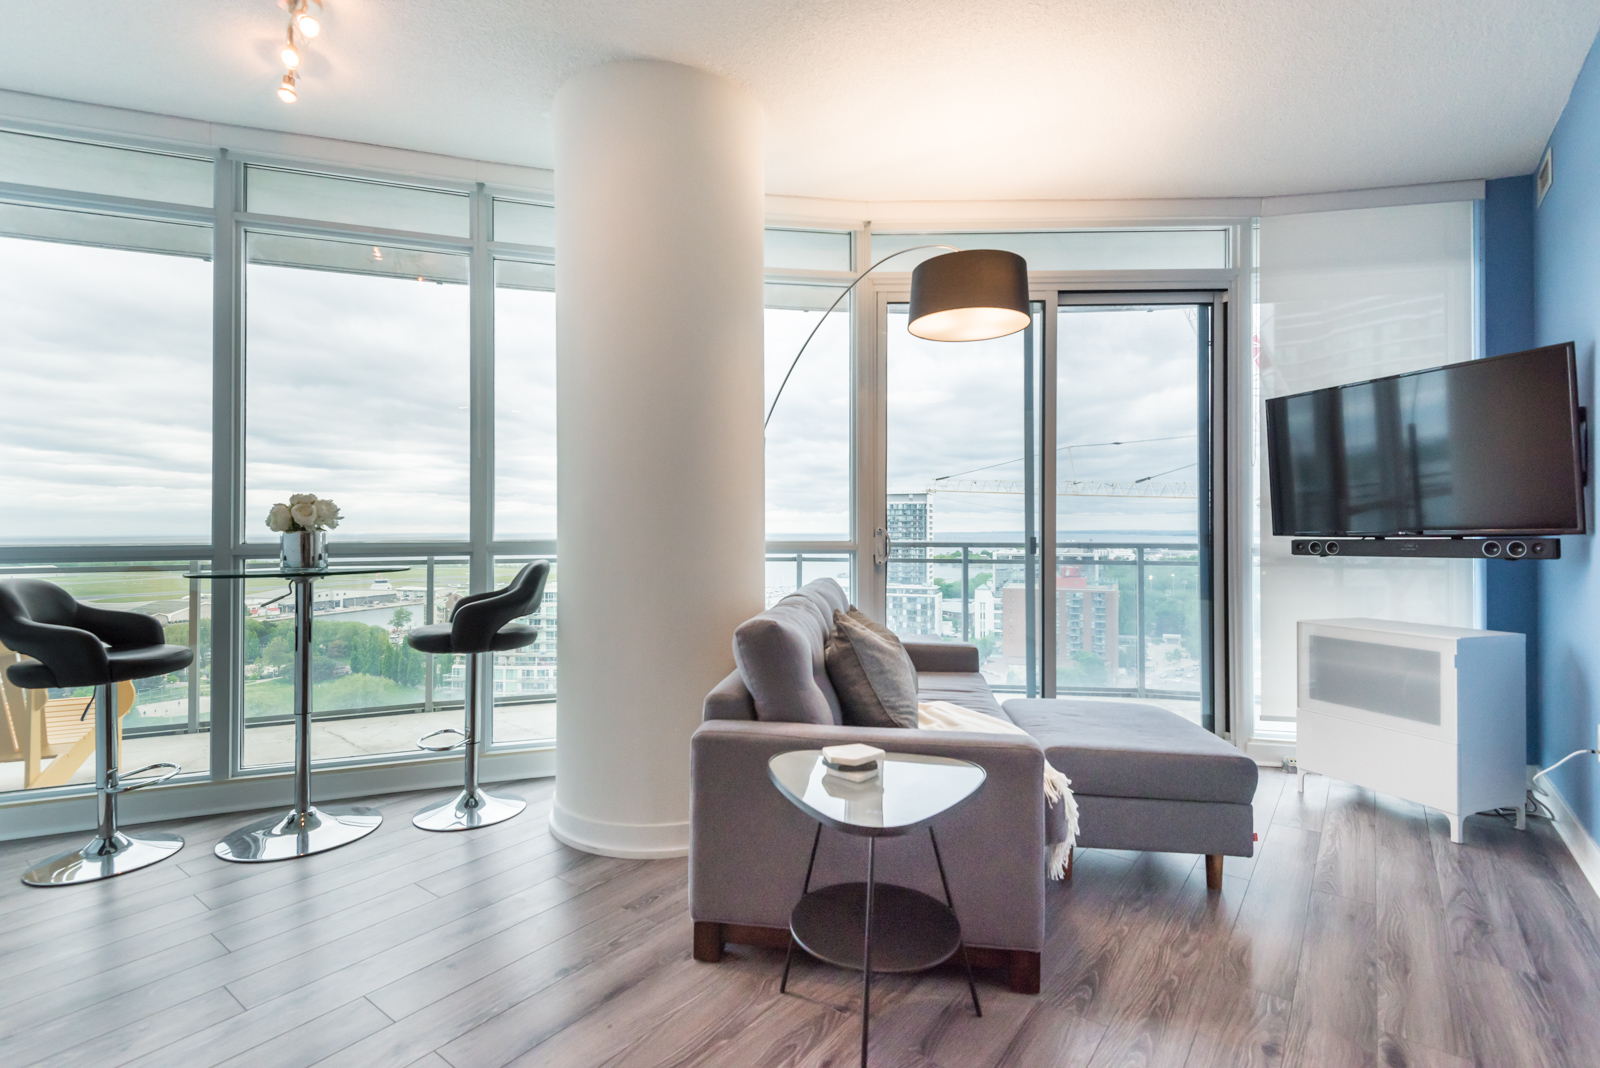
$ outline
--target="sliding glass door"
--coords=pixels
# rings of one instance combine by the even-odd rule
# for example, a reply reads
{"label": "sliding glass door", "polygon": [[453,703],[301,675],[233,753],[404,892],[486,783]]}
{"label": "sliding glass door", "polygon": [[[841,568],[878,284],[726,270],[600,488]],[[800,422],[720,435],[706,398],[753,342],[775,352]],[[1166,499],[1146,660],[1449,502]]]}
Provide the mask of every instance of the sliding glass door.
{"label": "sliding glass door", "polygon": [[1212,630],[1211,435],[1213,326],[1220,306],[1209,294],[1059,294],[1057,298],[1053,390],[1045,428],[1054,474],[1045,487],[1051,573],[1044,599],[1047,673],[1056,695],[1138,700],[1164,707],[1211,727]]}
{"label": "sliding glass door", "polygon": [[978,644],[983,674],[998,692],[1154,703],[1210,728],[1214,720],[1213,479],[1216,334],[1224,303],[1219,293],[1043,293],[1032,327],[1013,336],[980,343],[939,344],[908,334],[906,304],[884,301],[885,477],[881,527],[888,545],[877,571],[887,626],[905,636]]}
{"label": "sliding glass door", "polygon": [[907,332],[908,304],[887,304],[887,473],[885,509],[888,558],[882,570],[886,624],[902,636],[977,644],[982,671],[994,689],[1032,696],[1038,694],[1038,388],[1044,307],[1036,305],[1033,325],[1016,334],[985,342],[941,343],[920,339]]}

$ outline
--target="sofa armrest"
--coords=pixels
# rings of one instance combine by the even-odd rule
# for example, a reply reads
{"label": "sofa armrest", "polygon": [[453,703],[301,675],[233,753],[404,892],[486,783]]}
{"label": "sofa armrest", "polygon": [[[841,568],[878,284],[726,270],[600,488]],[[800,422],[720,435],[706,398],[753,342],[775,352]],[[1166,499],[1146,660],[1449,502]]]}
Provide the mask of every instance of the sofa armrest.
{"label": "sofa armrest", "polygon": [[[702,723],[691,740],[690,913],[696,921],[784,928],[801,893],[816,824],[779,793],[768,774],[767,760],[782,751],[861,741],[894,752],[949,756],[974,761],[986,770],[986,782],[970,800],[933,821],[956,909],[967,941],[977,946],[1038,952],[1044,937],[1045,842],[1042,746],[1028,736],[717,720]],[[943,898],[928,834],[920,829],[907,835],[877,839],[877,877]],[[829,830],[821,835],[812,888],[864,878],[866,839]]]}
{"label": "sofa armrest", "polygon": [[920,672],[949,673],[978,673],[981,667],[978,646],[968,643],[924,642],[904,641],[904,645],[916,670]]}
{"label": "sofa armrest", "polygon": [[737,669],[723,679],[705,698],[703,706],[703,720],[755,721],[757,717],[753,697]]}

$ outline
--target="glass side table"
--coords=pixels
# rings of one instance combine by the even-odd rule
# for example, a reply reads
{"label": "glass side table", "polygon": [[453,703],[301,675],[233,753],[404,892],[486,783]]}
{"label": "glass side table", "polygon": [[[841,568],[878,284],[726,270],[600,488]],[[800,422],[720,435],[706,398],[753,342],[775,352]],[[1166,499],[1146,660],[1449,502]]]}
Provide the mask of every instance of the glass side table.
{"label": "glass side table", "polygon": [[301,857],[329,850],[364,837],[381,825],[382,817],[376,809],[365,806],[312,806],[310,792],[311,753],[310,748],[313,585],[318,578],[389,573],[409,570],[408,565],[392,566],[333,566],[316,570],[288,570],[274,567],[251,570],[225,571],[202,570],[184,574],[185,578],[240,581],[258,578],[286,578],[293,587],[295,606],[293,665],[295,744],[293,807],[285,814],[268,817],[232,832],[216,845],[214,852],[222,859],[237,862],[264,862]]}
{"label": "glass side table", "polygon": [[[976,1016],[982,1014],[931,819],[963,804],[981,788],[987,775],[980,766],[965,760],[933,756],[887,753],[880,761],[879,776],[861,783],[828,774],[819,749],[782,752],[769,759],[769,775],[781,793],[817,824],[801,898],[791,914],[791,939],[779,992],[785,992],[794,944],[829,964],[863,971],[861,1065],[866,1068],[868,1053],[871,977],[873,972],[900,973],[929,969],[961,953]],[[910,888],[876,882],[874,870],[876,839],[907,834],[926,825],[945,897],[944,903]],[[867,839],[866,883],[833,884],[813,892],[809,888],[823,826]]]}

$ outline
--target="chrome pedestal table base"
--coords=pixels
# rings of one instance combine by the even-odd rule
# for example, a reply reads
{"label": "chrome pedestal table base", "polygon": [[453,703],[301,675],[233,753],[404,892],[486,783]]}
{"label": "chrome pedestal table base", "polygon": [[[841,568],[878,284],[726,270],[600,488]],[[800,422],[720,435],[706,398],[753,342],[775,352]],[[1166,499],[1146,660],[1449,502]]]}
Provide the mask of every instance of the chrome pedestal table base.
{"label": "chrome pedestal table base", "polygon": [[23,884],[39,887],[64,886],[93,882],[141,869],[170,857],[183,848],[184,838],[174,834],[152,830],[131,835],[119,830],[117,804],[120,795],[170,780],[181,771],[178,765],[166,762],[153,764],[124,773],[120,770],[119,717],[117,709],[117,683],[97,686],[95,699],[97,836],[81,849],[60,854],[23,873]]}
{"label": "chrome pedestal table base", "polygon": [[525,800],[513,796],[488,794],[480,788],[470,794],[464,789],[451,799],[438,803],[419,812],[413,818],[414,825],[424,830],[445,832],[467,830],[498,823],[511,818],[522,812],[526,804]]}
{"label": "chrome pedestal table base", "polygon": [[382,815],[371,806],[312,806],[303,812],[295,811],[261,820],[232,832],[216,845],[215,852],[220,859],[246,863],[275,861],[305,856],[336,848],[359,839],[375,830],[382,822]]}
{"label": "chrome pedestal table base", "polygon": [[183,847],[185,841],[179,836],[163,832],[143,832],[133,836],[117,830],[110,840],[98,838],[79,850],[58,855],[28,871],[22,877],[23,883],[34,886],[56,886],[86,883],[124,874],[156,863],[171,856]]}
{"label": "chrome pedestal table base", "polygon": [[382,815],[374,808],[363,806],[313,806],[311,799],[310,725],[312,709],[312,685],[311,672],[313,585],[317,578],[405,571],[405,566],[327,567],[312,571],[281,568],[231,572],[196,572],[184,577],[241,580],[249,578],[286,578],[293,587],[295,604],[293,679],[295,732],[294,805],[287,813],[264,818],[231,833],[215,846],[215,854],[223,860],[246,863],[270,862],[307,856],[343,846],[370,834],[382,823]]}

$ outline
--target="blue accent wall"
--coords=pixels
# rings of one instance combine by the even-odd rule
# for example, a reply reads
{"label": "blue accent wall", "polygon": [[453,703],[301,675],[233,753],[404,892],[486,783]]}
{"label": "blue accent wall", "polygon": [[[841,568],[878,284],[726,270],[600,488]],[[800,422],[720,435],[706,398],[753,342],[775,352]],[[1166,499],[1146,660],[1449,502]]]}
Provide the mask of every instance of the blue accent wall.
{"label": "blue accent wall", "polygon": [[[1600,335],[1600,61],[1592,48],[1549,143],[1553,151],[1553,183],[1542,205],[1534,211],[1534,332],[1536,344],[1576,342],[1581,402],[1593,409],[1596,340]],[[1595,747],[1600,715],[1600,567],[1595,562],[1592,536],[1563,538],[1562,560],[1542,564],[1535,597],[1538,607],[1540,699],[1534,713],[1535,762],[1547,767],[1572,750]],[[1600,839],[1600,771],[1595,760],[1575,760],[1550,776],[1590,834]],[[1596,529],[1593,492],[1588,499],[1590,530]]]}
{"label": "blue accent wall", "polygon": [[[1483,290],[1486,355],[1492,356],[1527,349],[1535,346],[1535,187],[1533,175],[1487,181],[1482,217]],[[1486,625],[1491,629],[1523,633],[1527,638],[1528,763],[1537,762],[1541,744],[1540,724],[1539,585],[1543,563],[1494,560],[1485,562]]]}

